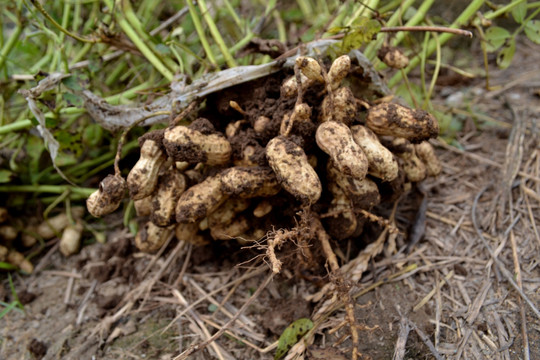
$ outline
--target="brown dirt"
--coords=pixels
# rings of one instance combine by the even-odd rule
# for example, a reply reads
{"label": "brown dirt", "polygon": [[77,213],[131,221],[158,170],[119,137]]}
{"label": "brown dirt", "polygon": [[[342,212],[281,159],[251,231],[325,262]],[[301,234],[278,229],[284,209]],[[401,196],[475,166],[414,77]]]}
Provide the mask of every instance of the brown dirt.
{"label": "brown dirt", "polygon": [[[539,114],[538,97],[533,90],[538,88],[538,71],[534,72],[540,57],[538,47],[523,43],[514,70],[494,72],[492,82],[501,84],[502,89],[491,93],[481,92],[481,81],[468,88],[458,86],[439,88],[440,94],[462,94],[464,109],[471,109],[478,117],[467,117],[455,141],[462,149],[438,143],[437,152],[443,164],[443,173],[422,186],[428,197],[424,238],[406,254],[407,234],[418,210],[418,198],[414,194],[400,203],[395,220],[402,234],[386,245],[384,252],[369,263],[358,282],[351,284],[354,293],[379,282],[384,282],[356,299],[354,313],[361,340],[359,350],[366,358],[389,359],[399,347],[400,322],[407,320],[418,328],[403,338],[407,359],[435,359],[421,334],[425,333],[442,359],[521,359],[527,333],[531,359],[540,358],[540,320],[510,284],[504,269],[512,275],[519,269],[523,291],[537,308],[540,303],[538,254],[540,243],[537,232],[539,221],[540,166],[537,127]],[[191,345],[203,340],[230,319],[264,280],[266,269],[256,249],[242,249],[233,241],[216,242],[204,248],[172,243],[155,256],[133,251],[131,234],[118,230],[109,234],[108,243],[85,246],[80,254],[67,259],[61,257],[55,245],[37,263],[35,275],[25,277],[14,274],[17,294],[25,305],[24,312],[13,310],[0,319],[1,338],[0,352],[7,359],[97,358],[106,359],[148,358],[170,359]],[[297,270],[286,267],[215,344],[193,355],[193,359],[215,358],[218,352],[225,359],[272,359],[274,354],[268,348],[292,320],[317,314],[323,304],[304,300],[322,289],[329,280],[324,271]],[[345,310],[339,309],[329,314],[316,333],[308,358],[322,359],[315,354],[325,349],[336,357],[350,358],[350,328],[339,326],[345,318]],[[501,181],[516,158],[506,154],[512,128],[520,119],[527,122],[522,148],[523,157],[516,178],[520,183],[508,190]],[[280,120],[286,107],[274,100],[280,96],[264,90],[268,100],[262,108],[239,95],[231,95],[248,113],[252,124],[259,115]],[[364,231],[361,243],[332,244],[342,264],[352,263],[359,250],[376,239],[381,227],[371,223]],[[495,266],[475,227],[483,232],[488,247],[497,250],[499,265]],[[13,300],[7,281],[3,281],[1,296],[6,303]],[[418,267],[393,280],[388,277],[414,263]],[[480,125],[486,114],[497,120],[494,126]],[[302,258],[295,251],[288,264],[299,264]],[[263,142],[278,131],[275,127],[258,139]],[[495,216],[502,203],[495,200],[506,197],[508,205]],[[515,118],[504,104],[506,99],[517,112]],[[293,211],[284,199],[280,201],[285,213]],[[220,131],[225,125],[218,126],[215,118],[209,118]],[[472,211],[480,221],[473,222]],[[218,108],[229,112],[228,105]],[[441,95],[441,104],[449,100]]]}

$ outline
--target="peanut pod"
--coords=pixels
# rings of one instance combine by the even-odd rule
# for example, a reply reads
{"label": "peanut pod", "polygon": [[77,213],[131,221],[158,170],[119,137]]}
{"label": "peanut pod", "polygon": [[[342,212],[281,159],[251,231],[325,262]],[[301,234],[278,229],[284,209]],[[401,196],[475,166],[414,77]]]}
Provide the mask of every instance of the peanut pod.
{"label": "peanut pod", "polygon": [[175,211],[178,199],[185,190],[187,186],[185,176],[174,168],[159,177],[158,186],[155,194],[152,199],[152,209],[150,217],[151,221],[158,226],[165,227],[171,225],[176,222],[176,216]]}
{"label": "peanut pod", "polygon": [[362,179],[366,176],[368,168],[368,161],[360,146],[353,139],[351,131],[345,124],[334,121],[328,121],[319,125],[316,134],[316,141],[320,149],[329,155],[332,160],[335,167],[346,175],[354,177],[358,179]]}
{"label": "peanut pod", "polygon": [[344,190],[335,183],[331,182],[328,185],[328,189],[333,197],[327,212],[329,216],[325,218],[325,227],[331,237],[337,240],[342,240],[347,238],[354,234],[357,228],[357,221],[351,201]]}
{"label": "peanut pod", "polygon": [[61,238],[59,244],[59,249],[62,254],[66,257],[77,253],[80,249],[81,245],[81,239],[83,230],[83,226],[80,221],[73,225],[68,225],[64,230]]}
{"label": "peanut pod", "polygon": [[109,175],[100,182],[98,190],[91,194],[86,201],[87,208],[90,214],[97,218],[114,212],[120,205],[124,197],[127,186],[126,181],[121,176]]}
{"label": "peanut pod", "polygon": [[232,167],[222,172],[220,177],[223,187],[223,191],[229,195],[243,198],[266,197],[276,195],[281,189],[275,174],[270,167]]}
{"label": "peanut pod", "polygon": [[[295,76],[292,76],[284,81],[280,89],[281,97],[288,98],[296,96],[298,92],[298,84]],[[315,82],[310,79],[303,74],[300,74],[300,78],[301,86],[302,90],[304,91]]]}
{"label": "peanut pod", "polygon": [[425,141],[419,144],[415,144],[415,150],[417,155],[422,161],[425,165],[427,170],[427,174],[430,176],[438,176],[442,170],[442,166],[438,158],[432,145],[429,142]]}
{"label": "peanut pod", "polygon": [[229,240],[237,237],[241,235],[250,229],[250,224],[245,216],[240,215],[227,224],[219,224],[210,228],[210,233],[213,239],[218,240]]}
{"label": "peanut pod", "polygon": [[359,179],[345,175],[338,170],[329,162],[327,165],[327,177],[331,183],[336,185],[342,189],[350,200],[354,207],[367,210],[380,203],[380,194],[376,183],[369,178]]}
{"label": "peanut pod", "polygon": [[209,244],[209,241],[199,233],[199,224],[195,222],[193,223],[178,223],[175,228],[175,235],[178,241],[183,241],[197,246]]}
{"label": "peanut pod", "polygon": [[167,240],[174,230],[174,226],[164,227],[160,227],[156,225],[153,222],[149,221],[140,228],[135,237],[135,244],[137,248],[141,251],[151,253],[158,251],[163,245]]}
{"label": "peanut pod", "polygon": [[395,154],[401,159],[402,168],[405,174],[408,181],[413,182],[419,182],[425,179],[427,175],[427,170],[425,165],[416,154],[414,146],[407,139],[401,138],[396,138],[392,140],[392,149]]}
{"label": "peanut pod", "polygon": [[208,177],[202,182],[191,187],[182,194],[179,199],[176,208],[176,219],[178,223],[189,222],[194,222],[205,217],[218,208],[221,204],[227,200],[228,196],[222,189],[222,182],[219,174],[217,175]]}
{"label": "peanut pod", "polygon": [[16,239],[18,235],[18,231],[14,226],[8,225],[0,225],[0,239],[4,241],[5,243],[9,243]]}
{"label": "peanut pod", "polygon": [[208,224],[210,228],[220,225],[227,224],[233,221],[237,215],[248,208],[250,204],[250,199],[231,198],[210,214],[208,216]]}
{"label": "peanut pod", "polygon": [[290,140],[282,136],[278,136],[269,141],[266,147],[266,155],[269,163],[276,175],[279,182],[283,188],[294,196],[310,203],[315,203],[320,197],[322,190],[322,186],[318,176],[314,169],[309,163],[306,155],[302,148]]}
{"label": "peanut pod", "polygon": [[392,103],[383,103],[369,108],[366,120],[366,126],[379,135],[388,135],[405,138],[412,142],[417,143],[437,136],[439,131],[439,126],[437,120],[430,114],[422,110],[411,109],[404,106]]}
{"label": "peanut pod", "polygon": [[351,58],[347,55],[342,55],[334,60],[329,70],[327,75],[329,84],[332,90],[336,90],[340,86],[342,81],[348,74],[350,70],[351,66]]}
{"label": "peanut pod", "polygon": [[304,76],[305,76],[309,79],[315,82],[324,83],[324,78],[322,73],[322,69],[319,63],[314,58],[304,56],[300,56],[296,58],[295,62],[298,67]]}
{"label": "peanut pod", "polygon": [[157,184],[159,171],[161,167],[166,161],[166,156],[160,145],[155,141],[151,139],[147,139],[142,145],[140,153],[140,157],[138,161],[128,174],[127,181],[130,197],[134,200],[141,199],[150,195],[153,193]]}
{"label": "peanut pod", "polygon": [[388,66],[392,68],[398,69],[402,69],[408,66],[409,62],[409,58],[405,55],[404,55],[402,51],[395,47],[383,46],[378,50],[377,56],[380,60]]}
{"label": "peanut pod", "polygon": [[178,126],[166,129],[163,141],[165,147],[168,155],[176,161],[186,161],[190,163],[204,163],[210,165],[220,165],[225,164],[229,161],[231,153],[231,145],[223,135],[219,133],[212,133],[208,134],[183,126]]}
{"label": "peanut pod", "polygon": [[357,110],[355,97],[349,87],[340,87],[331,94],[326,95],[321,106],[321,112],[319,116],[319,121],[323,122],[332,120],[343,123],[350,127],[355,118]]}
{"label": "peanut pod", "polygon": [[284,114],[282,121],[280,125],[280,135],[287,136],[293,128],[312,127],[311,116],[312,111],[310,106],[306,103],[302,103],[295,106],[292,112]]}
{"label": "peanut pod", "polygon": [[140,199],[134,201],[134,205],[137,216],[142,217],[150,216],[152,212],[153,208],[152,201],[152,196],[149,196],[144,198]]}
{"label": "peanut pod", "polygon": [[0,207],[0,223],[2,223],[6,221],[8,217],[8,210],[4,207]]}
{"label": "peanut pod", "polygon": [[[54,237],[70,224],[69,218],[66,213],[61,213],[45,221],[44,221],[36,227],[35,231],[39,236],[45,240],[50,239]],[[74,219],[77,219],[82,217],[84,213],[84,209],[81,207],[73,207],[71,213]]]}
{"label": "peanut pod", "polygon": [[382,145],[377,137],[370,129],[360,125],[356,125],[350,128],[354,141],[361,147],[368,160],[369,165],[368,170],[369,174],[385,181],[393,181],[398,175],[399,168],[398,163],[393,154],[387,148]]}

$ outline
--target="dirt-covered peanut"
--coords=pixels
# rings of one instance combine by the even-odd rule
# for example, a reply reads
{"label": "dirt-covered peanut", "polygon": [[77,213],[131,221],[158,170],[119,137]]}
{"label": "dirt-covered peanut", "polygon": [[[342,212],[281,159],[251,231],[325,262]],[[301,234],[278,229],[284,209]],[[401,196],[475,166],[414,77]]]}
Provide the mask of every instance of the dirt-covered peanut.
{"label": "dirt-covered peanut", "polygon": [[28,274],[30,274],[33,272],[34,268],[31,262],[25,258],[23,254],[13,249],[8,250],[5,246],[0,245],[0,261],[4,261],[17,267],[21,270]]}
{"label": "dirt-covered peanut", "polygon": [[140,157],[138,161],[130,171],[127,177],[127,184],[131,199],[135,200],[144,198],[150,195],[154,192],[157,183],[159,171],[161,167],[166,161],[166,155],[159,143],[151,139],[147,139],[141,146]]}
{"label": "dirt-covered peanut", "polygon": [[64,230],[61,238],[59,244],[59,250],[65,257],[78,253],[81,247],[81,239],[83,231],[83,226],[80,221],[73,225],[68,225]]}
{"label": "dirt-covered peanut", "polygon": [[236,166],[258,166],[262,157],[264,156],[264,149],[261,145],[257,144],[251,145],[245,145],[241,151],[240,157],[235,156],[233,163]]}
{"label": "dirt-covered peanut", "polygon": [[266,147],[266,155],[270,165],[277,177],[278,181],[285,190],[305,202],[314,203],[319,199],[322,191],[322,186],[319,178],[313,167],[309,163],[306,155],[302,148],[287,138],[282,136],[278,136],[269,141]]}
{"label": "dirt-covered peanut", "polygon": [[135,213],[136,211],[137,216],[142,217],[150,216],[152,212],[153,207],[152,204],[152,197],[154,196],[149,196],[142,199],[135,200],[134,203]]}
{"label": "dirt-covered peanut", "polygon": [[[36,227],[35,231],[37,235],[46,240],[50,239],[54,237],[59,233],[61,233],[64,228],[70,224],[70,220],[66,213],[61,213],[44,221]],[[78,207],[72,207],[71,212],[73,219],[78,219],[82,217],[84,213],[84,208],[76,206]]]}
{"label": "dirt-covered peanut", "polygon": [[261,134],[268,131],[271,126],[272,120],[268,117],[264,116],[260,116],[256,118],[253,124],[253,126],[254,132],[260,135]]}
{"label": "dirt-covered peanut", "polygon": [[427,175],[427,170],[425,165],[422,161],[416,154],[415,147],[407,139],[401,138],[393,138],[389,147],[398,157],[400,159],[400,163],[408,181],[413,182],[419,182],[425,179]]}
{"label": "dirt-covered peanut", "polygon": [[319,63],[313,58],[304,56],[300,56],[296,58],[296,64],[300,70],[306,77],[315,82],[324,83],[324,79],[322,69]]}
{"label": "dirt-covered peanut", "polygon": [[344,190],[335,183],[330,182],[328,185],[328,189],[332,195],[332,199],[329,207],[327,211],[328,216],[324,220],[325,228],[332,237],[337,240],[342,240],[347,238],[354,234],[357,228],[357,219],[350,199]]}
{"label": "dirt-covered peanut", "polygon": [[180,196],[186,189],[187,185],[185,177],[182,173],[175,169],[171,169],[159,176],[158,185],[156,190],[152,198],[152,210],[150,216],[150,220],[155,224],[162,227],[169,226],[176,222],[176,213],[175,215],[176,204]]}
{"label": "dirt-covered peanut", "polygon": [[361,125],[356,125],[351,127],[351,131],[354,140],[362,149],[368,160],[368,173],[373,176],[381,179],[384,181],[393,181],[398,175],[399,168],[398,163],[391,151],[389,150],[381,144],[377,136],[368,128]]}
{"label": "dirt-covered peanut", "polygon": [[367,177],[363,179],[357,179],[350,176],[347,176],[340,172],[329,162],[327,165],[327,177],[330,182],[334,183],[344,191],[354,206],[354,207],[368,210],[380,203],[380,194],[376,183]]}
{"label": "dirt-covered peanut", "polygon": [[284,114],[280,127],[280,135],[288,136],[293,128],[297,129],[301,134],[306,132],[305,128],[307,127],[307,133],[314,126],[311,120],[311,116],[312,110],[310,106],[306,103],[296,104],[292,112]]}
{"label": "dirt-covered peanut", "polygon": [[199,233],[199,224],[195,222],[193,223],[178,223],[175,228],[175,235],[177,240],[192,244],[198,246],[205,245],[209,243],[208,239],[207,239]]}
{"label": "dirt-covered peanut", "polygon": [[378,50],[377,56],[380,60],[388,66],[392,68],[398,69],[402,69],[408,66],[409,62],[409,58],[405,55],[404,55],[402,51],[395,47],[383,46]]}
{"label": "dirt-covered peanut", "polygon": [[316,141],[319,148],[329,155],[332,160],[335,167],[346,175],[354,177],[358,179],[362,179],[366,176],[368,168],[368,161],[360,146],[354,141],[350,130],[345,124],[334,121],[328,121],[319,125],[316,134]]}
{"label": "dirt-covered peanut", "polygon": [[248,122],[245,120],[237,120],[239,121],[232,122],[228,124],[225,130],[225,134],[227,138],[231,138],[238,134],[239,130]]}
{"label": "dirt-covered peanut", "polygon": [[340,86],[342,81],[348,74],[350,70],[351,66],[351,58],[347,55],[342,55],[334,60],[328,72],[327,76],[329,84],[332,90],[336,90]]}
{"label": "dirt-covered peanut", "polygon": [[214,240],[228,240],[233,239],[241,235],[250,229],[250,224],[245,216],[240,215],[235,218],[227,224],[219,224],[210,227],[210,234]]}
{"label": "dirt-covered peanut", "polygon": [[350,126],[356,116],[357,110],[355,97],[349,87],[340,87],[331,94],[326,95],[322,102],[321,109],[319,116],[319,121],[323,122],[332,120],[343,123]]}
{"label": "dirt-covered peanut", "polygon": [[0,225],[0,239],[6,242],[10,242],[16,239],[18,235],[18,230],[14,227],[10,225]]}
{"label": "dirt-covered peanut", "polygon": [[222,172],[220,177],[223,186],[223,190],[226,194],[243,198],[266,197],[275,195],[282,189],[272,169],[268,167],[232,167]]}
{"label": "dirt-covered peanut", "polygon": [[211,133],[202,132],[198,130],[183,126],[177,126],[175,127],[166,129],[163,141],[163,144],[166,149],[168,155],[176,161],[185,161],[192,164],[199,163],[204,163],[210,165],[222,165],[228,163],[230,158],[232,149],[230,144],[223,134],[215,132]]}
{"label": "dirt-covered peanut", "polygon": [[442,170],[442,166],[438,158],[432,145],[429,142],[425,141],[419,144],[415,144],[415,150],[417,155],[422,161],[425,165],[427,170],[427,174],[430,176],[438,176]]}
{"label": "dirt-covered peanut", "polygon": [[231,198],[210,214],[208,216],[208,225],[210,228],[227,224],[233,221],[237,215],[248,208],[250,204],[250,199]]}
{"label": "dirt-covered peanut", "polygon": [[159,250],[168,239],[174,230],[175,226],[163,227],[156,226],[153,222],[149,221],[140,227],[135,237],[135,244],[137,248],[141,251],[149,253],[153,253]]}
{"label": "dirt-covered peanut", "polygon": [[405,138],[412,142],[417,143],[437,136],[439,132],[439,126],[435,117],[425,111],[412,109],[398,104],[390,103],[382,103],[368,109],[368,113],[366,119],[366,126],[378,135],[388,135]]}
{"label": "dirt-covered peanut", "polygon": [[[280,89],[281,97],[288,98],[296,96],[298,92],[298,85],[297,80],[295,76],[292,76],[284,81]],[[314,83],[314,81],[310,79],[303,74],[300,74],[300,79],[302,91],[306,89]]]}
{"label": "dirt-covered peanut", "polygon": [[273,207],[271,203],[267,200],[261,200],[253,210],[253,215],[258,218],[261,218],[265,216],[271,212]]}
{"label": "dirt-covered peanut", "polygon": [[100,182],[98,190],[91,194],[86,201],[87,208],[92,216],[99,217],[112,213],[119,207],[125,195],[127,185],[125,180],[121,176],[109,175]]}
{"label": "dirt-covered peanut", "polygon": [[189,222],[194,222],[207,216],[227,200],[228,196],[223,190],[222,187],[223,187],[220,174],[208,177],[202,182],[191,187],[182,194],[179,199],[176,206],[176,219],[178,223]]}

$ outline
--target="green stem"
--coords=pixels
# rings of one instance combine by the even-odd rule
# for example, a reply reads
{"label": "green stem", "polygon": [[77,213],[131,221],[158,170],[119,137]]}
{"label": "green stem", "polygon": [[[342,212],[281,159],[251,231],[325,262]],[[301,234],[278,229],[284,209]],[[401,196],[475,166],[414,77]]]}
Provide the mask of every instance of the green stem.
{"label": "green stem", "polygon": [[[173,74],[157,57],[140,37],[139,35],[133,28],[124,16],[118,16],[117,21],[119,25],[125,33],[146,58],[156,69],[159,72],[170,82],[173,80]],[[114,8],[113,0],[103,0],[110,9]]]}
{"label": "green stem", "polygon": [[83,196],[89,196],[97,190],[93,188],[83,188],[75,187],[67,185],[8,185],[4,186],[0,186],[0,192],[19,192],[26,193],[24,192],[39,193],[50,193],[61,194],[68,190],[72,193]]}
{"label": "green stem", "polygon": [[187,3],[192,20],[202,46],[211,64],[216,67],[219,66],[204,33],[201,22],[196,9],[192,1],[188,0],[185,2]]}
{"label": "green stem", "polygon": [[7,59],[9,54],[12,50],[15,45],[18,41],[19,37],[22,32],[23,28],[22,24],[19,22],[13,32],[9,39],[4,45],[0,51],[0,69],[4,67],[5,62]]}
{"label": "green stem", "polygon": [[220,50],[223,55],[228,66],[232,68],[237,66],[237,65],[228,49],[228,48],[223,39],[208,9],[204,0],[198,0],[199,7],[200,7],[203,18],[207,24],[211,34],[220,49]]}
{"label": "green stem", "polygon": [[30,120],[23,120],[19,121],[1,126],[0,127],[0,135],[2,135],[13,132],[33,127],[32,121]]}
{"label": "green stem", "polygon": [[66,35],[67,35],[79,41],[87,43],[95,43],[98,41],[95,39],[87,39],[80,36],[76,34],[71,32],[54,20],[48,13],[44,8],[39,1],[35,0],[30,0],[33,5],[41,12],[44,17],[48,20],[59,30]]}
{"label": "green stem", "polygon": [[[453,28],[458,28],[467,22],[473,17],[474,17],[479,8],[484,4],[484,0],[473,0],[469,5],[453,23],[450,27]],[[403,70],[405,71],[396,73],[390,80],[387,85],[391,88],[394,87],[398,82],[402,80],[403,75],[407,74],[413,69],[417,66],[420,61],[420,56],[418,55],[411,59],[409,66]],[[426,52],[428,56],[432,54],[436,49],[438,45],[434,38],[429,43]],[[443,33],[439,38],[439,46],[444,45],[448,40],[452,38],[453,34],[447,33]]]}
{"label": "green stem", "polygon": [[489,12],[485,14],[484,13],[484,18],[490,20],[491,20],[499,16],[509,12],[515,7],[520,4],[527,1],[528,0],[518,0],[516,1],[512,1],[507,5],[500,8],[493,12]]}

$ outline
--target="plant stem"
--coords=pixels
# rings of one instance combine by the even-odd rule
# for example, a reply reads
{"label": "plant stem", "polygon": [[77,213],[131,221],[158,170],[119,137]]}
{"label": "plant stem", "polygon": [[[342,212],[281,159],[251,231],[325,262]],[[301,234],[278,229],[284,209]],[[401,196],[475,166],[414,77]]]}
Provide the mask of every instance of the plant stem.
{"label": "plant stem", "polygon": [[30,0],[33,5],[41,12],[44,17],[48,20],[59,30],[66,35],[70,36],[71,37],[76,40],[87,43],[95,43],[98,41],[95,39],[90,39],[84,38],[76,34],[71,32],[54,20],[48,13],[44,8],[39,1],[35,0]]}
{"label": "plant stem", "polygon": [[[480,7],[484,4],[484,0],[473,0],[469,5],[452,24],[450,28],[458,28],[470,20],[476,13]],[[407,74],[413,69],[417,66],[420,60],[420,56],[417,55],[410,61],[409,66],[405,68],[403,72],[398,72],[389,80],[388,85],[391,88],[395,86],[402,78],[403,74]],[[438,45],[434,38],[429,43],[426,52],[427,56],[431,55],[436,49]],[[439,38],[439,46],[444,45],[453,35],[449,33],[443,33]]]}
{"label": "plant stem", "polygon": [[211,64],[216,67],[219,66],[204,33],[201,22],[196,9],[192,1],[186,1],[189,8],[189,11],[195,28],[202,46]]}
{"label": "plant stem", "polygon": [[221,51],[223,55],[228,66],[232,68],[237,66],[237,65],[228,49],[228,48],[223,39],[208,9],[204,0],[197,0],[202,13],[202,15],[209,28],[210,32]]}
{"label": "plant stem", "polygon": [[0,69],[4,67],[5,62],[7,59],[9,54],[17,42],[19,37],[22,32],[23,28],[23,25],[19,22],[13,32],[9,39],[4,45],[0,51]]}
{"label": "plant stem", "polygon": [[526,0],[515,0],[513,1],[512,1],[507,5],[500,8],[493,12],[489,12],[483,15],[485,19],[491,20],[499,16],[511,11],[513,8],[522,3],[528,1]]}
{"label": "plant stem", "polygon": [[43,193],[50,193],[61,194],[68,190],[72,193],[77,195],[88,196],[93,193],[97,189],[89,188],[81,188],[68,185],[8,185],[4,186],[0,186],[0,192],[20,192]]}
{"label": "plant stem", "polygon": [[22,120],[20,121],[19,121],[1,126],[0,127],[0,135],[2,135],[13,132],[29,128],[31,128],[33,125],[31,120]]}

